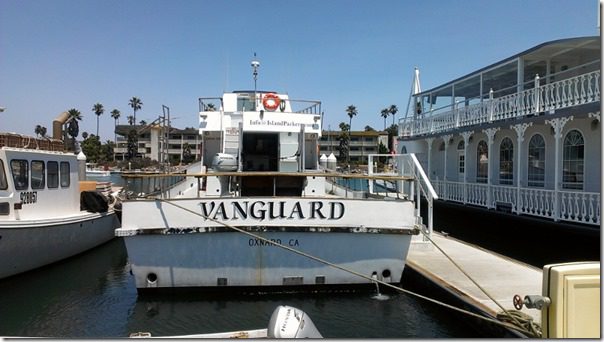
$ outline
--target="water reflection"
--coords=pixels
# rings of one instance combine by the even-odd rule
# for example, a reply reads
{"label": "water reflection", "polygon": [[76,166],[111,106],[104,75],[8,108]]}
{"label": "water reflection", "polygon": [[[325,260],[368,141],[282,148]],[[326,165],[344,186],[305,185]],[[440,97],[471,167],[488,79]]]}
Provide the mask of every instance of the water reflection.
{"label": "water reflection", "polygon": [[307,312],[323,336],[342,338],[411,338],[472,337],[477,336],[449,311],[403,294],[389,294],[389,300],[373,300],[374,293],[236,295],[207,295],[200,293],[175,294],[159,296],[141,296],[137,294],[133,278],[129,272],[125,247],[122,239],[116,239],[88,252],[53,265],[0,281],[0,336],[16,336],[72,338],[77,337],[125,337],[134,332],[150,332],[155,336],[183,335],[265,328],[274,309],[279,305],[291,305]]}

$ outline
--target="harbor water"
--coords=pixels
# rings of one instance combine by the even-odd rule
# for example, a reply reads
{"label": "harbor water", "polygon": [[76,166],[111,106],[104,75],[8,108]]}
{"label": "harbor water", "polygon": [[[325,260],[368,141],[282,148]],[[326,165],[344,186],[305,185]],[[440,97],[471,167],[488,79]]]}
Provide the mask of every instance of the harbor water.
{"label": "harbor water", "polygon": [[479,337],[478,333],[465,323],[464,317],[449,310],[405,294],[388,294],[389,299],[375,299],[375,293],[225,295],[182,294],[157,296],[149,295],[138,295],[128,266],[125,245],[120,237],[110,242],[85,253],[58,263],[0,281],[0,336],[52,337],[65,338],[110,338],[125,337],[134,332],[149,332],[154,336],[163,336],[231,331],[266,328],[271,314],[278,305],[290,305],[306,311],[324,337],[337,338],[438,338]]}
{"label": "harbor water", "polygon": [[[0,281],[0,336],[75,338],[120,338],[136,332],[149,332],[154,336],[169,336],[234,331],[266,328],[272,313],[278,305],[289,305],[304,310],[311,318],[324,337],[335,338],[458,338],[481,337],[462,316],[450,310],[406,294],[389,293],[385,296],[376,296],[376,292],[235,295],[229,294],[178,293],[167,295],[141,295],[137,293],[133,277],[130,273],[125,245],[120,237],[87,252],[63,261]],[[118,186],[125,185],[119,174],[112,174],[110,180]]]}

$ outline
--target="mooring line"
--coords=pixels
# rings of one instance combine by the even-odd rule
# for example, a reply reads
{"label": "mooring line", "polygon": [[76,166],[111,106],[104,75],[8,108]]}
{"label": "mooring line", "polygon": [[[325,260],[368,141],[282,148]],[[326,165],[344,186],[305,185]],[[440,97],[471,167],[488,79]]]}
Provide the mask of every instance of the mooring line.
{"label": "mooring line", "polygon": [[263,241],[267,243],[329,266],[352,274],[373,282],[375,282],[400,292],[414,296],[428,301],[433,303],[468,315],[506,328],[515,330],[532,336],[531,332],[521,327],[477,314],[419,294],[371,277],[346,268],[293,248],[286,246],[253,233],[217,220],[176,204],[171,201],[162,199],[156,199],[154,200],[169,204],[175,207],[205,219],[224,226],[244,234]]}

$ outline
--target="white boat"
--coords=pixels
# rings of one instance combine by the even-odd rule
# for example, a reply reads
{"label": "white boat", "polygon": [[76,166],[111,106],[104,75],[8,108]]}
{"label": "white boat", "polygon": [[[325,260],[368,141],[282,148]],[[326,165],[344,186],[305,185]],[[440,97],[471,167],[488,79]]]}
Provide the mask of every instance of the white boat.
{"label": "white boat", "polygon": [[[184,184],[188,186],[173,197],[124,201],[122,226],[115,234],[124,238],[133,275],[138,291],[171,288],[238,289],[254,287],[262,290],[292,288],[307,289],[371,284],[375,280],[391,283],[400,282],[412,236],[418,234],[421,225],[416,214],[415,202],[406,195],[357,199],[325,190],[332,187],[325,178],[341,176],[361,178],[379,177],[375,175],[327,173],[319,168],[318,141],[320,137],[323,115],[318,101],[298,101],[290,99],[287,94],[261,91],[235,91],[218,98],[200,98],[199,124],[203,147],[202,168],[208,170],[195,174],[189,174]],[[390,178],[402,184],[418,181],[414,176],[401,174]]]}
{"label": "white boat", "polygon": [[104,170],[96,166],[96,164],[92,163],[86,163],[86,176],[89,177],[96,178],[100,177],[104,177],[108,178],[111,174],[111,170]]}
{"label": "white boat", "polygon": [[495,221],[499,221],[501,212],[509,217],[528,218],[522,224],[533,227],[538,220],[550,229],[541,234],[549,236],[553,227],[572,227],[566,231],[593,232],[591,239],[596,245],[600,235],[602,170],[601,165],[601,55],[600,36],[563,39],[544,43],[455,79],[426,90],[421,90],[417,68],[415,75],[406,117],[399,121],[398,153],[416,153],[439,196],[438,206],[457,204],[457,214],[462,210],[474,210],[469,216],[482,217],[487,213]]}
{"label": "white boat", "polygon": [[[0,278],[4,278],[61,260],[85,251],[108,241],[114,237],[114,230],[120,225],[112,209],[103,208],[103,203],[94,203],[98,198],[93,194],[86,196],[85,203],[81,203],[80,188],[76,156],[72,153],[63,152],[62,142],[38,139],[12,134],[0,134],[0,261]],[[89,209],[82,210],[81,205]],[[41,147],[44,143],[48,148]]]}
{"label": "white boat", "polygon": [[323,337],[318,330],[309,316],[304,311],[291,306],[279,305],[273,312],[270,318],[267,328],[260,329],[213,333],[173,336],[153,336],[147,332],[139,332],[130,334],[129,338],[174,338],[197,339],[216,339],[249,338],[255,339],[264,338],[274,339],[289,338],[321,338]]}

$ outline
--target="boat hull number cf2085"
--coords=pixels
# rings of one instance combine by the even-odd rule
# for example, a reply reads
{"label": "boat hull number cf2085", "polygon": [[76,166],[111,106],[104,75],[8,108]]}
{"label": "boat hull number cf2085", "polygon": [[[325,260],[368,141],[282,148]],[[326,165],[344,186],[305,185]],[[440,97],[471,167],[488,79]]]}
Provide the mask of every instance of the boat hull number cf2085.
{"label": "boat hull number cf2085", "polygon": [[32,191],[30,192],[21,192],[20,195],[20,200],[22,204],[29,204],[36,203],[37,201],[37,191]]}

